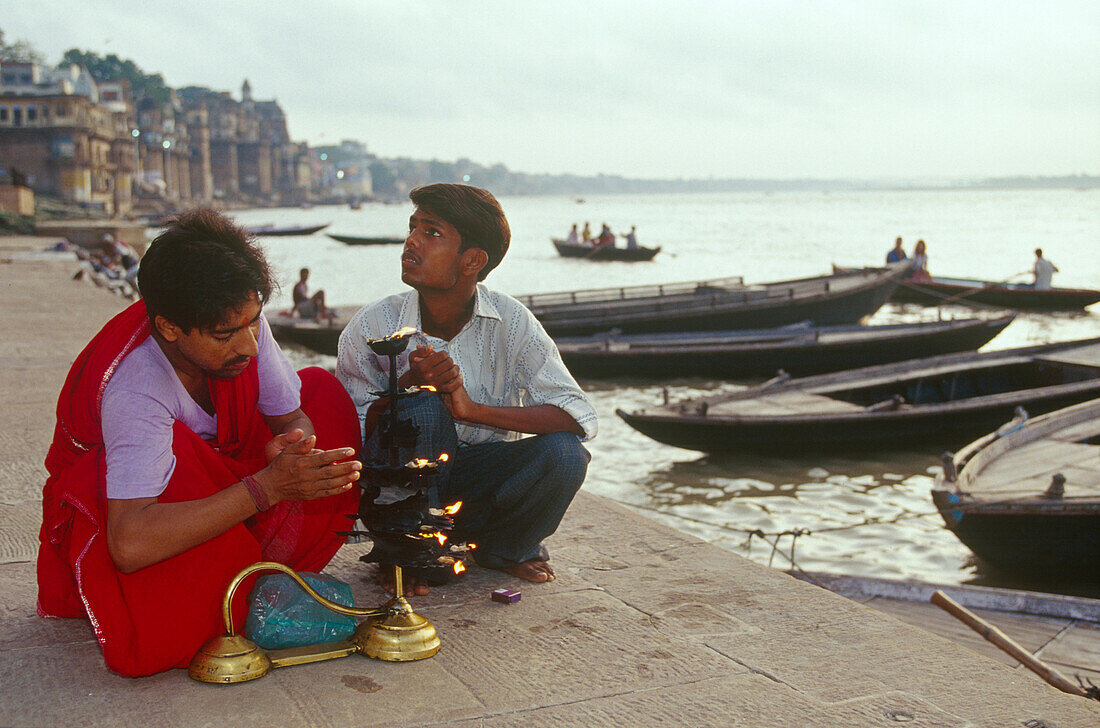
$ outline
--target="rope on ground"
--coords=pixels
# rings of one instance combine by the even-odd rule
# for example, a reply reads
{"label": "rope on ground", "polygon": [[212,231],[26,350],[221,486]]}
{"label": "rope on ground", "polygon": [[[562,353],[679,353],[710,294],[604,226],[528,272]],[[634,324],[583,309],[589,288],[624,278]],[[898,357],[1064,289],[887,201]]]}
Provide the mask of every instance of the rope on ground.
{"label": "rope on ground", "polygon": [[[602,496],[608,499],[625,506],[716,528],[733,533],[737,533],[761,537],[791,535],[796,531],[788,530],[773,532],[764,532],[759,529],[743,529],[675,513],[606,496]],[[830,527],[825,527],[813,529],[803,528],[796,529],[798,535],[809,535],[849,530],[866,526],[875,525],[891,524],[910,519],[932,517],[939,516],[938,512],[926,512],[924,513],[902,513],[890,518],[880,517],[872,517],[862,522]]]}

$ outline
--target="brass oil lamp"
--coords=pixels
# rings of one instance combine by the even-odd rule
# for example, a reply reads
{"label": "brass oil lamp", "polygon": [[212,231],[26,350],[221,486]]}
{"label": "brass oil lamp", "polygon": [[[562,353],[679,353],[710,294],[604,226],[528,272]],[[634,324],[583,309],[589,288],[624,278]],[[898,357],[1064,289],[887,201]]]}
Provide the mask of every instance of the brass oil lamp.
{"label": "brass oil lamp", "polygon": [[[207,642],[192,661],[188,674],[196,680],[213,683],[236,683],[260,678],[274,668],[315,662],[357,654],[388,661],[406,661],[430,658],[442,647],[433,624],[415,613],[403,594],[405,567],[436,582],[465,570],[462,558],[473,544],[448,544],[448,535],[461,502],[442,508],[430,508],[427,487],[420,485],[450,457],[444,452],[434,460],[418,458],[400,465],[400,449],[415,446],[419,429],[411,421],[400,419],[395,403],[401,398],[418,395],[424,388],[398,389],[395,357],[405,350],[415,329],[405,329],[367,343],[377,355],[389,357],[389,385],[386,391],[373,394],[391,399],[388,414],[380,424],[379,441],[386,458],[384,462],[363,463],[359,512],[348,517],[361,519],[367,531],[342,531],[342,535],[369,536],[373,542],[372,550],[360,559],[394,571],[394,597],[376,609],[341,606],[321,596],[290,568],[274,562],[258,562],[241,571],[229,584],[222,607],[226,633]],[[231,611],[232,598],[242,582],[254,573],[273,570],[287,574],[317,602],[336,613],[363,619],[348,640],[267,651],[236,632]]]}

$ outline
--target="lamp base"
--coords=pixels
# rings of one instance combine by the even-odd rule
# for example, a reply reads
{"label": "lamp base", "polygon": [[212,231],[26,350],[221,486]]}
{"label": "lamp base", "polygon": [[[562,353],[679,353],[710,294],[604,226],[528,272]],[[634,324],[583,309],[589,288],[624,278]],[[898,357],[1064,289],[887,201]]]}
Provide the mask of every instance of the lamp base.
{"label": "lamp base", "polygon": [[369,657],[387,661],[411,661],[429,658],[440,650],[441,644],[434,626],[420,615],[416,614],[403,596],[398,596],[385,605],[386,616],[368,620],[360,624],[350,640],[358,645],[358,651]]}
{"label": "lamp base", "polygon": [[272,664],[266,652],[252,642],[241,635],[224,634],[213,638],[203,645],[190,664],[188,672],[190,677],[201,682],[224,684],[249,681],[265,676],[272,668]]}

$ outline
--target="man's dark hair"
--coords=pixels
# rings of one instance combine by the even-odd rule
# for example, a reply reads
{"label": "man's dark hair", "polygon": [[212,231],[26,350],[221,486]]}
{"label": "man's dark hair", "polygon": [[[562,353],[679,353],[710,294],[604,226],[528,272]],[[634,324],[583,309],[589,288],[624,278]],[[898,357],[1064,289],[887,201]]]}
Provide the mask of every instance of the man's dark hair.
{"label": "man's dark hair", "polygon": [[478,279],[483,280],[502,260],[508,249],[510,241],[510,228],[502,208],[494,196],[486,190],[468,185],[438,183],[413,189],[409,195],[412,202],[419,208],[444,220],[456,228],[461,238],[461,250],[476,248],[484,250],[488,256],[488,262],[479,273]]}
{"label": "man's dark hair", "polygon": [[138,284],[151,322],[158,314],[187,332],[194,328],[209,329],[223,322],[230,311],[248,302],[255,292],[262,306],[269,299],[274,285],[270,269],[263,253],[245,231],[218,211],[199,208],[172,217],[165,231],[153,240],[140,262]]}

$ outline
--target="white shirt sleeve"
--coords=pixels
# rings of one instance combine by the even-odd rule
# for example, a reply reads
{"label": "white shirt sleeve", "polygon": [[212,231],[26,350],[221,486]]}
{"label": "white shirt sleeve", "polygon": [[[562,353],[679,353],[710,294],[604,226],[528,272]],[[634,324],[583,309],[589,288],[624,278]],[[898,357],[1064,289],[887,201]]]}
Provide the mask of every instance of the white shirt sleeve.
{"label": "white shirt sleeve", "polygon": [[555,344],[535,317],[525,308],[520,309],[527,320],[516,346],[516,360],[517,386],[526,391],[532,405],[549,404],[558,407],[570,415],[584,431],[583,441],[591,440],[596,436],[598,429],[598,418],[593,404],[577,383],[565,365]]}
{"label": "white shirt sleeve", "polygon": [[300,391],[301,381],[293,367],[274,339],[267,318],[261,314],[258,336],[257,372],[259,385],[258,408],[262,414],[270,416],[281,416],[295,411],[301,407]]}
{"label": "white shirt sleeve", "polygon": [[164,491],[174,471],[176,460],[172,450],[174,417],[166,406],[152,396],[118,386],[112,388],[113,379],[104,392],[101,408],[101,423],[105,449],[106,469],[106,494],[109,499],[127,499],[157,497]]}
{"label": "white shirt sleeve", "polygon": [[336,376],[350,396],[358,414],[361,438],[365,437],[365,419],[368,408],[378,397],[373,393],[384,391],[388,385],[388,372],[383,369],[378,357],[366,344],[367,339],[378,337],[371,330],[368,320],[370,311],[366,307],[355,314],[339,337]]}

